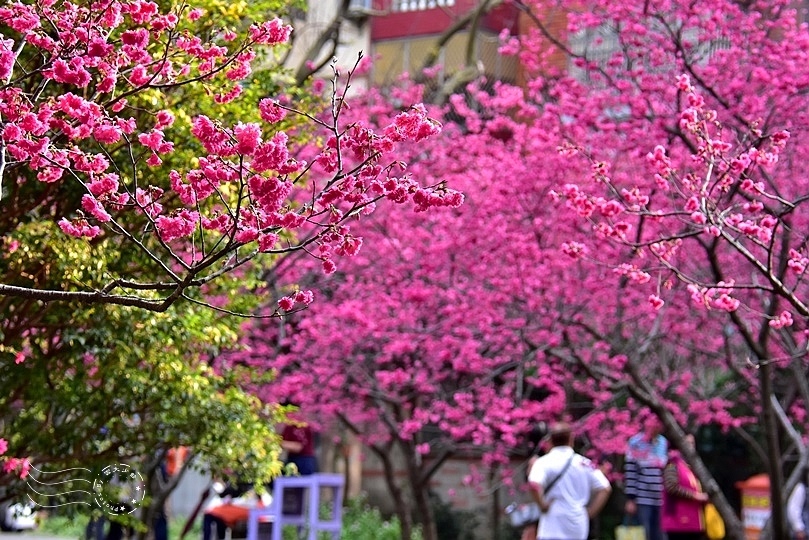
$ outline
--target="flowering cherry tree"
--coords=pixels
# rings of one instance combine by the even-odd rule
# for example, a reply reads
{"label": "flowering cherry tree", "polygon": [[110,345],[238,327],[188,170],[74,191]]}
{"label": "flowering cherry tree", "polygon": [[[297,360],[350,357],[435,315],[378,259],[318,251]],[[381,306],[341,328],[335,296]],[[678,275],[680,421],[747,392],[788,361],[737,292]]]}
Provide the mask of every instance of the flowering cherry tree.
{"label": "flowering cherry tree", "polygon": [[[470,489],[510,492],[514,488],[510,457],[536,422],[574,415],[589,451],[599,462],[618,452],[635,429],[634,414],[640,407],[623,407],[643,381],[659,381],[653,390],[666,398],[664,410],[673,410],[684,427],[720,421],[727,428],[745,421],[732,415],[716,416],[727,404],[714,399],[720,390],[709,379],[692,386],[685,373],[688,350],[708,345],[720,352],[724,342],[697,337],[697,328],[715,325],[708,317],[692,317],[685,303],[682,310],[668,309],[666,319],[649,318],[642,291],[619,285],[624,277],[603,266],[598,273],[563,251],[576,251],[571,239],[582,233],[576,217],[560,214],[551,199],[555,176],[567,159],[536,141],[540,132],[507,114],[522,103],[522,91],[498,87],[495,97],[472,86],[467,91],[479,108],[469,107],[468,100],[456,95],[445,110],[464,125],[450,124],[430,143],[403,148],[416,175],[443,180],[463,190],[464,206],[423,216],[398,208],[375,212],[355,228],[370,244],[332,276],[309,273],[299,279],[329,299],[310,308],[302,319],[292,318],[284,324],[260,324],[246,333],[245,349],[227,357],[227,362],[277,370],[277,379],[255,391],[267,401],[290,397],[311,419],[327,424],[337,421],[355,433],[380,459],[407,538],[411,496],[425,535],[435,534],[429,502],[430,483],[447,459],[471,451],[482,456],[481,466],[466,479]],[[651,335],[670,318],[686,320],[668,335],[681,343],[666,361],[654,359],[666,347],[646,345],[637,359],[638,373],[625,373],[630,348],[641,345],[644,335],[627,337],[629,326]],[[394,114],[379,96],[370,96],[367,105],[352,103],[353,114]],[[702,374],[721,362],[720,357],[690,371]],[[396,96],[405,101],[418,97],[420,86]],[[403,455],[405,475],[398,477],[395,455]],[[493,516],[503,509],[494,499]],[[604,242],[604,252],[615,248]]]}
{"label": "flowering cherry tree", "polygon": [[[805,14],[798,4],[779,2],[640,2],[620,4],[599,1],[580,3],[558,2],[554,5],[566,14],[566,27],[561,34],[546,25],[547,2],[518,2],[534,26],[524,36],[508,41],[508,47],[536,70],[528,91],[540,105],[542,122],[562,156],[569,157],[569,171],[554,190],[561,208],[577,216],[590,233],[565,243],[571,258],[613,266],[633,288],[645,292],[648,312],[659,315],[685,301],[697,311],[725,318],[723,323],[700,333],[726,342],[729,353],[725,366],[758,402],[753,409],[766,433],[766,453],[772,489],[773,537],[784,537],[783,496],[794,482],[783,486],[783,433],[800,465],[806,462],[805,429],[802,423],[807,402],[804,356],[805,338],[805,190],[800,159],[805,131],[806,41]],[[544,61],[552,50],[565,54],[569,71],[556,74]],[[645,394],[656,413],[662,410],[655,394]],[[722,513],[738,534],[727,508]],[[602,249],[604,240],[616,246],[614,251]],[[701,467],[695,467],[709,487]]]}
{"label": "flowering cherry tree", "polygon": [[[202,313],[208,308],[249,314],[278,262],[298,263],[287,256],[296,252],[316,260],[320,272],[334,273],[340,256],[357,254],[363,240],[350,232],[349,224],[381,202],[410,203],[421,209],[460,202],[458,195],[443,186],[439,191],[416,183],[396,154],[397,146],[409,140],[423,141],[441,130],[420,105],[401,108],[386,124],[344,120],[343,94],[350,84],[350,73],[336,76],[323,104],[322,87],[290,88],[275,63],[292,30],[280,20],[224,27],[201,7],[178,3],[165,9],[147,1],[55,2],[9,2],[0,7],[0,313],[0,361],[7,449],[3,464],[24,474],[25,455],[39,466],[99,462],[114,454],[143,457],[166,445],[188,444],[220,467],[235,467],[262,481],[278,470],[277,447],[255,399],[235,389],[199,362],[200,355],[234,340],[233,320]],[[273,296],[265,315],[294,310],[313,301],[313,293],[297,288]],[[135,410],[155,421],[133,428],[118,421]],[[174,399],[203,391],[195,409],[170,404]],[[101,450],[94,443],[102,426],[109,433]],[[256,97],[256,88],[273,87],[272,93]],[[156,379],[165,393],[153,393]],[[221,430],[231,420],[235,429]]]}
{"label": "flowering cherry tree", "polygon": [[[416,198],[423,207],[443,202],[408,176],[394,154],[396,145],[406,140],[422,140],[440,130],[419,105],[402,111],[390,124],[376,128],[364,122],[342,123],[344,79],[333,87],[331,106],[321,113],[298,111],[285,95],[270,96],[251,104],[262,121],[244,122],[194,112],[194,107],[181,107],[182,126],[176,111],[162,106],[168,94],[187,85],[203,84],[215,104],[225,105],[239,99],[255,62],[268,59],[263,49],[284,46],[292,30],[279,19],[253,24],[243,31],[216,27],[205,40],[191,32],[204,11],[183,5],[162,13],[156,3],[147,1],[43,2],[16,2],[0,7],[0,22],[5,36],[0,43],[0,180],[4,207],[15,209],[4,222],[2,233],[7,260],[0,295],[50,302],[54,300],[117,304],[162,311],[183,297],[206,303],[205,294],[190,293],[241,267],[263,253],[275,257],[306,248],[321,260],[327,272],[335,270],[335,255],[356,253],[361,243],[350,233],[348,222],[358,214],[371,212],[379,199],[403,202]],[[110,249],[134,249],[144,257],[139,267],[107,268],[83,283],[46,288],[14,271],[13,252],[26,250],[24,234],[18,234],[31,213],[56,222],[63,234]],[[194,153],[172,168],[165,167],[180,142]],[[311,294],[301,293],[281,301],[284,308],[311,302]],[[301,133],[309,128],[325,141],[322,146],[308,145]],[[296,124],[284,119],[288,114],[302,117]]]}
{"label": "flowering cherry tree", "polygon": [[[782,2],[559,2],[514,2],[527,20],[521,36],[503,36],[503,52],[518,54],[528,81],[519,89],[501,83],[484,92],[472,85],[450,100],[446,110],[461,128],[446,128],[447,144],[437,137],[413,150],[411,171],[462,186],[468,201],[458,212],[436,214],[414,228],[407,242],[384,238],[415,223],[393,212],[371,216],[362,232],[380,251],[378,257],[352,260],[363,272],[337,273],[321,286],[333,298],[345,302],[345,312],[320,306],[267,343],[268,333],[255,336],[253,362],[276,358],[280,369],[274,392],[297,392],[298,401],[315,407],[301,383],[309,378],[335,382],[317,389],[318,396],[328,393],[337,411],[383,440],[412,445],[414,457],[427,450],[417,435],[435,419],[447,445],[462,444],[466,436],[497,454],[487,434],[487,410],[519,427],[518,410],[532,390],[539,403],[527,405],[533,413],[575,413],[579,426],[600,453],[621,453],[638,411],[646,407],[662,418],[673,446],[682,450],[723,514],[731,537],[743,537],[743,527],[699,456],[683,444],[685,432],[706,424],[740,432],[760,425],[766,433],[762,453],[772,480],[774,537],[783,537],[783,462],[806,457],[804,416],[808,399],[804,362],[805,193],[801,163],[806,104],[805,31],[802,14]],[[463,395],[470,370],[474,397],[486,404],[478,410]],[[454,377],[463,381],[439,394],[434,384]],[[509,403],[496,407],[483,399],[493,391]],[[428,389],[443,412],[431,416]],[[438,247],[421,242],[422,234],[441,240]],[[469,432],[454,430],[454,414]],[[405,412],[391,417],[391,404]],[[428,467],[430,452],[418,459]]]}

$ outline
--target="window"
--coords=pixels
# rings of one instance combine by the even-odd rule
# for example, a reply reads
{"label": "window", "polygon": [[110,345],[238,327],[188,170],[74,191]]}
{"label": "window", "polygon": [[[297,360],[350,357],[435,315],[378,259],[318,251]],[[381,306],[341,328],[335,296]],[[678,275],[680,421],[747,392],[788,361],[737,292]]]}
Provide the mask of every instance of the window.
{"label": "window", "polygon": [[447,7],[454,6],[456,0],[393,0],[392,5],[393,12],[403,12],[418,11],[436,8],[439,7]]}
{"label": "window", "polygon": [[373,0],[350,0],[350,2],[348,10],[352,12],[370,12],[373,8]]}

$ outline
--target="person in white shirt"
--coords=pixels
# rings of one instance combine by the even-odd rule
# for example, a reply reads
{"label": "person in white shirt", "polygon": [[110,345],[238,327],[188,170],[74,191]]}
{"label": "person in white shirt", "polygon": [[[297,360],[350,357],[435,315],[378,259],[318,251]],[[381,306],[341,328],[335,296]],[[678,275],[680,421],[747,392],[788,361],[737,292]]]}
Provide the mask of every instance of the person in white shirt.
{"label": "person in white shirt", "polygon": [[536,460],[530,471],[528,480],[531,487],[531,493],[542,512],[537,536],[538,540],[586,540],[589,532],[589,521],[599,513],[609,498],[611,487],[605,475],[587,458],[575,452],[572,447],[573,435],[571,426],[567,423],[557,423],[551,427],[550,433],[552,448],[546,455]]}
{"label": "person in white shirt", "polygon": [[787,504],[787,516],[793,540],[805,540],[808,538],[807,533],[807,529],[809,517],[809,501],[807,501],[807,477],[809,474],[809,469],[804,469],[802,479],[793,490],[788,499]]}

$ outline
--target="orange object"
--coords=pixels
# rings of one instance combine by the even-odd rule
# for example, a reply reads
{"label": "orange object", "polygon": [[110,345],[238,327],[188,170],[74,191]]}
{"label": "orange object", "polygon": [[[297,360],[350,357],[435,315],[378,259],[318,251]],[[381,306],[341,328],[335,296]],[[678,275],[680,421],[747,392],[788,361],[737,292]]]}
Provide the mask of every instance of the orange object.
{"label": "orange object", "polygon": [[742,491],[742,520],[745,527],[745,540],[759,540],[762,531],[771,514],[770,483],[769,475],[764,474],[757,474],[742,482],[738,482],[734,485]]}
{"label": "orange object", "polygon": [[166,456],[166,471],[169,476],[174,476],[182,467],[188,456],[188,448],[183,446],[169,449]]}
{"label": "orange object", "polygon": [[[236,504],[226,503],[212,508],[204,513],[212,515],[223,520],[228,528],[232,528],[239,523],[247,522],[251,507]],[[259,503],[256,507],[263,507],[263,505]]]}

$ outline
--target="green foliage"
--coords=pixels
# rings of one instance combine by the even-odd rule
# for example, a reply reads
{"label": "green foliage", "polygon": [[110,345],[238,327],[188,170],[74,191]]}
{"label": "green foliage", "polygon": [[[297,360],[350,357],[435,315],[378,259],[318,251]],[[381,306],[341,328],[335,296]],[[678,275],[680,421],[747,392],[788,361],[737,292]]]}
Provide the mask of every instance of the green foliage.
{"label": "green foliage", "polygon": [[[365,497],[359,497],[348,501],[344,511],[342,537],[357,540],[401,540],[400,526],[397,517],[385,519],[378,508],[372,507]],[[412,540],[421,540],[421,533],[416,530]]]}
{"label": "green foliage", "polygon": [[87,519],[74,516],[51,515],[41,518],[39,524],[38,531],[42,533],[63,536],[66,538],[80,539],[84,538]]}
{"label": "green foliage", "polygon": [[190,5],[190,7],[204,9],[205,15],[194,24],[193,29],[197,32],[203,32],[222,27],[235,28],[243,25],[245,21],[259,21],[278,16],[286,16],[294,9],[304,9],[306,5],[306,0],[238,0],[234,1],[220,0],[196,0],[190,3],[180,2],[176,0],[164,0],[157,3],[164,9],[176,8],[183,5]]}
{"label": "green foliage", "polygon": [[[390,519],[385,519],[379,510],[369,505],[366,498],[361,497],[347,501],[347,505],[344,510],[342,538],[350,538],[354,540],[401,540],[401,535],[398,520],[394,517]],[[40,525],[39,530],[45,533],[74,538],[83,538],[84,528],[87,522],[84,517],[53,515],[43,519]],[[177,518],[170,521],[169,526],[169,538],[177,538],[186,519]],[[284,532],[284,540],[297,540],[297,527],[287,527]],[[202,532],[199,518],[190,532],[190,538],[198,538]],[[421,540],[421,534],[417,532],[411,540]],[[331,536],[323,535],[324,540]]]}
{"label": "green foliage", "polygon": [[[153,227],[144,216],[126,215],[123,226],[134,234],[131,239],[105,238],[90,242],[68,238],[51,224],[62,218],[75,216],[86,189],[81,182],[68,179],[51,185],[37,181],[33,171],[24,167],[12,167],[5,174],[18,180],[13,184],[6,183],[5,189],[13,189],[2,200],[7,211],[0,213],[0,254],[17,241],[23,246],[43,246],[31,253],[15,252],[13,257],[0,257],[0,283],[35,289],[95,291],[119,278],[147,283],[167,280],[167,267],[176,267],[176,261],[155,238]],[[226,123],[259,121],[257,103],[262,97],[286,95],[299,109],[313,111],[322,106],[307,88],[298,87],[282,64],[285,47],[257,47],[253,74],[240,84],[245,88],[241,97],[228,104],[216,104],[214,96],[228,91],[235,83],[222,76],[159,89],[143,89],[125,96],[127,104],[120,113],[121,118],[132,117],[137,123],[139,132],[148,132],[155,124],[155,112],[169,109],[177,119],[165,132],[175,145],[175,151],[164,156],[164,166],[152,168],[144,163],[152,153],[136,142],[102,149],[131,193],[141,185],[161,186],[170,198],[168,173],[172,168],[183,172],[195,166],[203,151],[199,143],[190,133],[190,119],[202,114]],[[233,29],[238,36],[234,43],[245,37],[251,23],[289,14],[292,9],[304,9],[305,1],[269,0],[228,2],[221,0],[203,0],[190,4],[174,0],[163,0],[160,8],[179,14],[180,24],[176,31],[221,43],[223,28]],[[217,289],[227,293],[240,292],[233,299],[255,294],[260,282],[245,268],[231,282],[206,286],[206,298],[214,297]],[[272,130],[290,130],[291,138],[306,139],[309,135],[302,125],[303,119],[295,117],[273,126]],[[197,251],[213,249],[213,241],[200,232],[193,248]],[[45,95],[59,96],[72,89],[56,84],[43,85]],[[204,9],[205,15],[193,22],[186,16],[192,7]],[[90,140],[79,143],[83,150],[99,152],[99,145]],[[29,62],[25,55],[36,53],[27,46],[22,52],[20,65]],[[143,291],[137,291],[141,298],[158,298]],[[214,274],[220,268],[214,265],[206,271]],[[9,345],[0,334],[0,344]],[[163,47],[162,43],[154,42],[153,47]],[[268,266],[274,262],[266,256]]]}
{"label": "green foliage", "polygon": [[[42,518],[39,522],[38,532],[45,534],[59,536],[72,539],[84,539],[88,520],[85,516],[50,515]],[[179,519],[170,520],[169,527],[169,538],[174,539],[179,538],[181,532],[185,524],[185,519]],[[200,538],[202,533],[201,520],[197,519],[188,534],[187,538]]]}
{"label": "green foliage", "polygon": [[[113,305],[43,302],[13,297],[0,297],[0,411],[4,439],[9,442],[8,456],[29,457],[35,465],[49,471],[78,466],[96,471],[112,463],[127,462],[145,471],[147,462],[169,447],[186,446],[216,474],[225,470],[261,484],[280,473],[278,436],[271,430],[284,414],[267,408],[254,397],[239,388],[246,375],[241,372],[214,373],[207,365],[220,351],[234,346],[243,320],[222,314],[226,310],[249,314],[264,300],[258,292],[266,285],[259,268],[244,266],[186,294],[187,300],[159,313]],[[88,242],[64,235],[55,222],[74,212],[85,189],[78,181],[44,184],[34,180],[30,170],[14,170],[17,180],[0,216],[0,283],[42,290],[95,292],[122,276],[131,281],[154,282],[166,275],[164,266],[174,265],[170,257],[160,261],[155,237],[133,218],[133,242],[104,236]],[[129,96],[125,115],[132,115],[143,129],[151,129],[154,111],[170,108],[178,118],[173,130],[181,135],[174,153],[166,157],[166,168],[150,168],[141,163],[147,154],[137,145],[108,150],[124,182],[166,185],[167,170],[173,166],[184,171],[194,165],[195,147],[189,132],[190,118],[200,113],[232,122],[258,120],[256,105],[259,98],[284,92],[306,107],[318,106],[305,89],[289,88],[290,79],[275,57],[268,56],[246,86],[242,99],[223,106],[214,104],[212,94],[222,91],[210,82],[196,82],[164,91],[147,90]],[[183,17],[182,30],[204,37],[226,27],[243,34],[252,20],[264,20],[303,6],[304,2],[280,0],[239,1],[203,0],[190,7],[202,7],[208,14],[194,23]],[[66,527],[67,515],[50,517],[51,527]],[[183,2],[162,2],[167,9],[189,9]],[[17,481],[12,474],[0,477],[0,488]],[[196,303],[204,300],[224,310],[219,312]],[[250,380],[259,381],[270,373],[249,373]],[[58,95],[66,89],[50,84],[47,91]],[[159,296],[157,292],[136,291],[141,298]],[[288,122],[277,129],[294,127]]]}
{"label": "green foliage", "polygon": [[[8,316],[0,338],[0,417],[4,422],[3,437],[9,441],[9,455],[30,457],[39,466],[51,470],[76,466],[94,469],[122,461],[135,462],[169,447],[185,445],[217,470],[230,469],[262,483],[280,471],[278,440],[271,428],[281,418],[235,385],[233,373],[215,374],[205,361],[236,342],[241,320],[195,304],[177,305],[162,313],[108,305],[47,304],[6,299],[0,305]],[[103,275],[109,265],[120,264],[103,245],[77,241],[60,234],[53,223],[34,222],[21,226],[17,234],[26,236],[25,248],[0,259],[0,272],[16,276],[19,283],[41,278],[56,290],[68,279],[93,288],[97,274]],[[221,305],[249,311],[259,300],[255,295],[241,294],[247,275],[227,277],[209,290],[221,297]],[[13,477],[6,475],[0,484],[9,482]],[[15,361],[18,354],[24,355],[21,364]]]}
{"label": "green foliage", "polygon": [[[62,305],[4,299],[0,305],[8,316],[0,337],[0,410],[7,419],[5,435],[14,451],[58,462],[77,456],[91,460],[98,453],[108,453],[114,444],[129,448],[121,452],[150,452],[164,444],[192,444],[215,459],[233,460],[233,448],[246,448],[253,461],[269,461],[263,445],[273,441],[265,420],[258,421],[260,402],[234,388],[226,377],[215,376],[201,361],[236,342],[240,320],[191,303],[157,313],[109,305]],[[44,284],[58,290],[77,283],[90,292],[108,277],[108,267],[142,263],[135,254],[100,243],[81,242],[63,235],[52,222],[33,222],[21,225],[13,237],[24,247],[0,257],[0,270],[14,285]],[[249,312],[260,300],[253,294],[238,294],[255,279],[245,274],[227,277],[205,291],[221,298],[221,305]],[[134,417],[154,431],[143,442],[129,420]],[[103,444],[97,441],[102,426],[108,433]],[[23,363],[15,363],[18,354],[23,354]],[[139,444],[129,447],[132,440]]]}
{"label": "green foliage", "polygon": [[[185,518],[181,519],[177,519],[169,521],[169,539],[175,539],[179,538],[185,523]],[[192,539],[202,538],[202,526],[201,519],[196,519],[189,531],[186,537]]]}
{"label": "green foliage", "polygon": [[479,525],[479,517],[475,512],[458,510],[453,508],[451,504],[443,501],[438,496],[433,496],[430,501],[432,506],[439,540],[475,540],[475,530]]}

